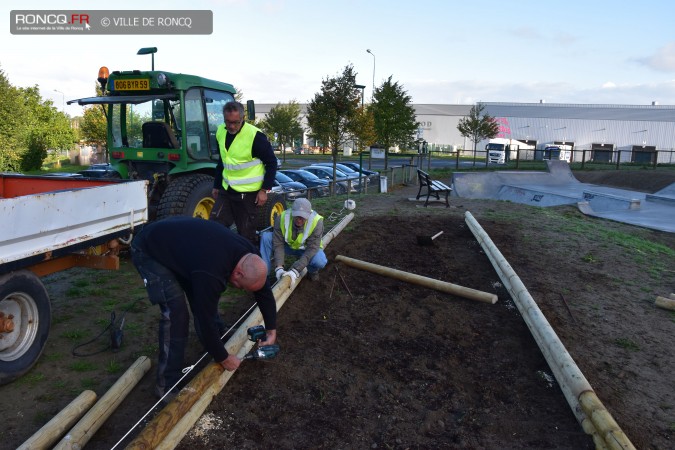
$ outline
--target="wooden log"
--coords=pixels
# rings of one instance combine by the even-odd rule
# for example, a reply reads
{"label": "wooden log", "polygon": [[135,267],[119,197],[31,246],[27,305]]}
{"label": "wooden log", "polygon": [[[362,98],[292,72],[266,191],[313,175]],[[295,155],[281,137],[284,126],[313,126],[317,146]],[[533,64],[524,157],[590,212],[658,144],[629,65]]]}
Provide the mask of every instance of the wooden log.
{"label": "wooden log", "polygon": [[[585,431],[593,436],[593,440],[597,442],[596,435],[600,436],[609,449],[635,449],[631,443],[606,410],[593,391],[590,385],[556,334],[516,273],[474,217],[467,211],[465,215],[465,221],[492,263],[506,288],[509,292],[560,386],[567,401]],[[583,397],[586,404],[582,404]]]}
{"label": "wooden log", "polygon": [[151,366],[151,362],[147,356],[141,356],[132,365],[86,414],[68,433],[54,448],[57,450],[81,450],[91,438],[129,393],[149,370]]}
{"label": "wooden log", "polygon": [[600,433],[609,449],[616,450],[626,450],[635,448],[607,410],[593,391],[588,391],[581,394],[579,398],[580,403],[586,414],[590,417],[596,428]]}
{"label": "wooden log", "polygon": [[675,299],[671,299],[660,296],[657,296],[655,301],[655,305],[661,308],[675,311]]}
{"label": "wooden log", "polygon": [[38,450],[51,448],[63,435],[68,430],[73,426],[86,411],[96,402],[97,394],[90,390],[85,390],[64,408],[46,424],[20,446],[16,450]]}
{"label": "wooden log", "polygon": [[350,266],[388,277],[397,279],[414,284],[474,300],[494,304],[498,300],[496,295],[446,282],[419,275],[358,260],[340,255],[335,257],[335,261],[342,262]]}

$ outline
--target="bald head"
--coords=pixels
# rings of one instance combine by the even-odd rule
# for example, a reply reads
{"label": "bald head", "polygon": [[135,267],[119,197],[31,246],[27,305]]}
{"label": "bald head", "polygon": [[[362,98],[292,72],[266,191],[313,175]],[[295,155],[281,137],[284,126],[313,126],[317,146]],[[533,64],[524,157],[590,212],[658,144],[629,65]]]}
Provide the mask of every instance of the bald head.
{"label": "bald head", "polygon": [[229,280],[231,284],[238,288],[253,292],[260,290],[265,285],[268,269],[266,264],[260,256],[252,253],[248,253],[241,258],[233,270]]}

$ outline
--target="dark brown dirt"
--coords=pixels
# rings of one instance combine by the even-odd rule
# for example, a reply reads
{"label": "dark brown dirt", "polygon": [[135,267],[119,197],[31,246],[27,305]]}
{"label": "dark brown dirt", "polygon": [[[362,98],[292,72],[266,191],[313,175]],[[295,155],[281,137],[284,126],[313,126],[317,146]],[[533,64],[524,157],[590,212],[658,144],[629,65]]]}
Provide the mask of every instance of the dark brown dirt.
{"label": "dark brown dirt", "polygon": [[[675,289],[675,235],[582,216],[573,206],[539,209],[509,203],[453,198],[450,209],[434,205],[424,209],[407,199],[417,193],[417,187],[394,188],[389,194],[357,198],[356,218],[326,249],[330,262],[317,283],[304,279],[279,313],[280,357],[267,363],[244,362],[178,448],[474,448],[591,449],[594,444],[577,423],[525,323],[482,250],[464,223],[464,211],[471,211],[513,267],[600,398],[638,449],[670,449],[675,438],[675,356],[672,352],[675,313],[654,307],[655,295],[667,295]],[[76,358],[68,356],[72,341],[63,338],[65,327],[52,336],[42,361],[25,378],[44,373],[44,378],[0,387],[0,394],[8,405],[19,405],[4,421],[0,448],[15,448],[81,391],[83,377],[97,380],[93,389],[101,396],[120,374],[92,376],[69,370]],[[453,296],[334,263],[333,258],[339,254],[496,294],[500,300],[493,305]],[[85,448],[97,449],[111,448],[152,404],[153,368]],[[118,357],[125,369],[140,354],[154,345],[156,311],[142,300],[128,316],[128,323],[141,323],[139,332],[129,335]],[[77,272],[47,284],[62,326],[71,323],[62,316],[67,309],[75,316],[87,299],[68,297],[68,280],[87,277]],[[142,288],[128,262],[117,276],[129,287],[108,296],[143,297]],[[655,172],[634,171],[638,174],[617,173],[603,184],[646,186]],[[223,316],[231,323],[251,303],[246,295],[223,300]],[[441,230],[445,232],[429,248],[416,245],[416,235],[430,236]],[[196,339],[191,349],[192,359],[202,354]],[[104,364],[112,355],[103,353],[95,364]],[[55,381],[72,388],[54,392]],[[323,215],[340,209],[325,203]],[[642,176],[642,182],[627,179]]]}

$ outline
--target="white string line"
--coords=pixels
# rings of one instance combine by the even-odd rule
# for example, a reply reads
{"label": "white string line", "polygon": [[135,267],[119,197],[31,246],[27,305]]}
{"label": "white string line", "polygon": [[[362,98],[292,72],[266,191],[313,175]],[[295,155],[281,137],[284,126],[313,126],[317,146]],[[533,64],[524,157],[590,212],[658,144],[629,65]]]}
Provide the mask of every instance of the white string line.
{"label": "white string line", "polygon": [[[168,390],[165,393],[126,433],[110,450],[114,450],[121,442],[125,440],[134,429],[153,411],[190,372],[209,354],[206,352],[197,360],[195,364],[186,367],[182,369],[183,376]],[[258,306],[256,301],[221,337],[221,340],[241,322],[244,318],[248,316],[253,309]]]}

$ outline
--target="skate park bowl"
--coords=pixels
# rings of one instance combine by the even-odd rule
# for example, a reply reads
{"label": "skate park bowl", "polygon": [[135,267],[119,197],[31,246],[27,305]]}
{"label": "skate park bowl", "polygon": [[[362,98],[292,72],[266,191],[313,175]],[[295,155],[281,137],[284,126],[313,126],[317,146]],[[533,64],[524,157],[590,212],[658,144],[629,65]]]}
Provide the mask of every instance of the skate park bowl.
{"label": "skate park bowl", "polygon": [[675,232],[675,183],[653,194],[578,182],[566,161],[547,161],[547,171],[455,172],[452,178],[453,196],[462,198],[499,200],[544,207],[576,204],[580,211],[584,214],[666,232]]}

